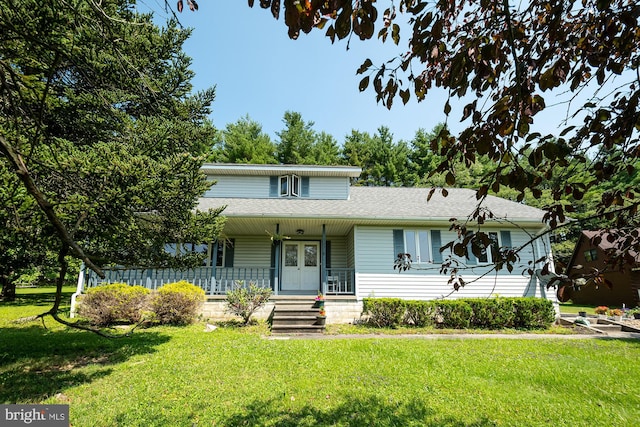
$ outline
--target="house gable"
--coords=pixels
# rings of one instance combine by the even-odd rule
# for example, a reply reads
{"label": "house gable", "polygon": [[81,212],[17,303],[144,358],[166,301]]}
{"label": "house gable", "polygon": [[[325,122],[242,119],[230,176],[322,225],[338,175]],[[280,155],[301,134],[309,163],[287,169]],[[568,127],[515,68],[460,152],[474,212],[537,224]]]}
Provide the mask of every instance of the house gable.
{"label": "house gable", "polygon": [[350,180],[360,175],[361,168],[338,166],[273,165],[210,164],[202,166],[202,171],[207,175],[207,179],[215,184],[204,194],[205,198],[286,199],[347,200],[350,194]]}

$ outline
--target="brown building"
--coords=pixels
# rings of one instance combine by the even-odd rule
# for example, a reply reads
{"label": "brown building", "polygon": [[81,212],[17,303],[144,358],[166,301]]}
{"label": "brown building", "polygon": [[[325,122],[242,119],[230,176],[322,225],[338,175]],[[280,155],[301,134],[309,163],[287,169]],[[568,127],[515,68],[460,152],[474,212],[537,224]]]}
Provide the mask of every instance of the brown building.
{"label": "brown building", "polygon": [[[594,305],[601,305],[617,307],[625,306],[631,308],[640,305],[640,254],[633,252],[629,253],[632,259],[630,263],[625,263],[623,270],[606,266],[606,262],[617,246],[616,241],[610,242],[607,238],[609,234],[602,231],[582,231],[567,269],[571,278],[578,278],[592,274],[595,269],[603,271],[604,279],[610,283],[597,284],[591,279],[578,291],[574,291],[571,298],[575,304]],[[594,244],[594,239],[598,236],[602,236],[598,244]],[[576,266],[584,267],[578,270]]]}

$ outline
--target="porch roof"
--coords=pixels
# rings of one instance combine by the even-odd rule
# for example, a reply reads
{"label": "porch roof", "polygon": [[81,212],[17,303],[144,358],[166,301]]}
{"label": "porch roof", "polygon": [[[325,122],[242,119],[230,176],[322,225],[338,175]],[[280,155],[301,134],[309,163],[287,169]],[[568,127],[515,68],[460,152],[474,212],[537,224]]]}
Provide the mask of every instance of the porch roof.
{"label": "porch roof", "polygon": [[[478,203],[475,190],[454,188],[448,189],[448,196],[444,197],[440,191],[436,191],[428,202],[427,198],[430,188],[366,187],[351,187],[349,200],[328,200],[301,198],[200,198],[198,209],[203,210],[226,205],[223,215],[229,217],[227,232],[231,232],[230,228],[235,223],[243,234],[254,232],[264,233],[266,223],[286,223],[291,222],[293,227],[315,226],[323,223],[333,225],[335,234],[344,234],[355,224],[368,225],[372,224],[389,225],[436,223],[448,224],[450,218],[464,219],[475,209]],[[542,218],[545,212],[540,209],[489,195],[482,205],[493,213],[494,217],[508,220],[515,223],[543,228]]]}

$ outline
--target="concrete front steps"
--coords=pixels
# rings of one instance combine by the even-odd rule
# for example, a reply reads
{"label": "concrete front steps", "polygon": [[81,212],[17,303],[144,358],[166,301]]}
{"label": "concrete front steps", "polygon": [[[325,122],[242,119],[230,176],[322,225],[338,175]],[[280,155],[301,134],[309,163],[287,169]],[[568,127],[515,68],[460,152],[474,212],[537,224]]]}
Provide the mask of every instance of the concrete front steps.
{"label": "concrete front steps", "polygon": [[316,334],[323,333],[325,328],[324,324],[320,325],[317,318],[319,308],[314,307],[314,297],[293,297],[289,299],[278,299],[275,303],[271,318],[271,330],[272,334]]}

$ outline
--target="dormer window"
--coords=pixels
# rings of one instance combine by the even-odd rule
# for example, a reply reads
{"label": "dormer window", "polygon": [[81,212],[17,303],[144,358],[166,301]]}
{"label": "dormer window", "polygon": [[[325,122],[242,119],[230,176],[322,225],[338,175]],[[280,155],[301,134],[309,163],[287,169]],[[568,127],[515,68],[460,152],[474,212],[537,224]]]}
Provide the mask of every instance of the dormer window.
{"label": "dormer window", "polygon": [[279,177],[279,197],[298,197],[300,194],[300,177],[296,175],[284,175]]}

